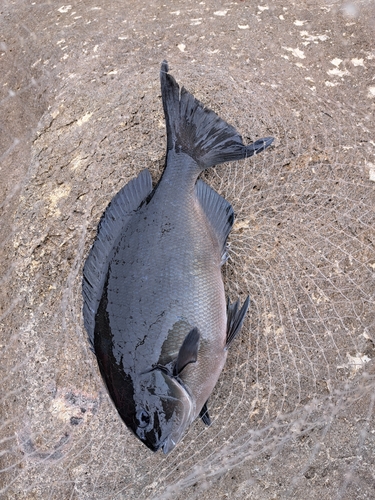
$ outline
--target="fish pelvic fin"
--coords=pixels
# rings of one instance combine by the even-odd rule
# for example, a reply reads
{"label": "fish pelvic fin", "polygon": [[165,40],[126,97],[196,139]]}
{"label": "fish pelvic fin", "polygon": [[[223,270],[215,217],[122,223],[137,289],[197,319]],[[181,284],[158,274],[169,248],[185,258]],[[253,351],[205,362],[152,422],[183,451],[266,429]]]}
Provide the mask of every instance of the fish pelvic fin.
{"label": "fish pelvic fin", "polygon": [[239,333],[241,329],[247,310],[249,306],[250,300],[248,295],[240,310],[239,307],[240,302],[239,298],[235,303],[231,304],[228,298],[227,307],[227,339],[225,349],[228,350],[233,341]]}
{"label": "fish pelvic fin", "polygon": [[224,162],[245,159],[266,149],[274,141],[272,137],[263,138],[247,146],[243,145],[243,140],[234,127],[225,122],[213,111],[207,108],[183,87],[180,88],[177,82],[168,72],[168,62],[163,61],[160,74],[162,95],[167,131],[167,153],[173,150],[177,153],[183,152],[192,157],[202,170]]}

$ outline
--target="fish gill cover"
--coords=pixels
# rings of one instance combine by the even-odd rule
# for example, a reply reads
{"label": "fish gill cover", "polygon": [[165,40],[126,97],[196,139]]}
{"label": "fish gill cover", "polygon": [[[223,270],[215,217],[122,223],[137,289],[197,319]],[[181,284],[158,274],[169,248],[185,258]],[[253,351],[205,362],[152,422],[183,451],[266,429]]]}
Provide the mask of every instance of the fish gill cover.
{"label": "fish gill cover", "polygon": [[[254,497],[259,498],[372,498],[374,481],[374,231],[375,208],[373,2],[301,3],[262,3],[240,2],[220,7],[212,1],[188,3],[177,7],[147,2],[122,4],[112,0],[104,6],[93,2],[63,4],[3,2],[1,20],[1,76],[1,292],[1,495],[5,498],[70,498],[85,499]],[[157,74],[161,59],[168,58],[174,76],[198,98],[236,128],[247,143],[272,134],[278,141],[269,153],[207,171],[202,178],[233,205],[236,216],[223,277],[227,294],[233,297],[249,292],[252,302],[239,339],[231,347],[225,368],[210,399],[211,428],[193,422],[181,443],[171,455],[152,454],[127,431],[109,399],[89,349],[82,319],[81,278],[84,260],[95,235],[97,221],[116,192],[144,168],[150,169],[154,183],[160,177],[165,156],[165,127]]]}

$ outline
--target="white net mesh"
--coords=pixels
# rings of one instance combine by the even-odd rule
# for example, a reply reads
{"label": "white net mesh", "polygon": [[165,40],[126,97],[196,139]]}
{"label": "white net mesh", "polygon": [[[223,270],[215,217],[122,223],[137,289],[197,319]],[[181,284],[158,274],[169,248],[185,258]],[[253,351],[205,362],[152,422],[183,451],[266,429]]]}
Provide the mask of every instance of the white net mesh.
{"label": "white net mesh", "polygon": [[[1,44],[3,85],[0,99],[1,131],[1,277],[2,367],[0,484],[3,498],[75,498],[79,499],[140,498],[371,498],[375,491],[374,363],[375,351],[374,271],[375,173],[374,111],[375,97],[374,13],[372,3],[263,4],[240,2],[218,7],[216,2],[195,2],[178,6],[155,4],[109,2],[105,9],[93,2],[27,4],[5,2]],[[82,320],[81,277],[83,263],[95,233],[98,220],[114,193],[146,166],[156,180],[163,169],[165,134],[158,77],[159,64],[166,57],[177,80],[239,130],[247,143],[267,135],[276,136],[275,147],[250,160],[211,169],[203,177],[233,204],[237,218],[230,239],[230,257],[222,272],[231,299],[250,294],[252,304],[242,332],[230,351],[227,363],[208,405],[213,422],[209,429],[197,420],[171,455],[152,454],[124,426],[109,399],[88,346]]]}

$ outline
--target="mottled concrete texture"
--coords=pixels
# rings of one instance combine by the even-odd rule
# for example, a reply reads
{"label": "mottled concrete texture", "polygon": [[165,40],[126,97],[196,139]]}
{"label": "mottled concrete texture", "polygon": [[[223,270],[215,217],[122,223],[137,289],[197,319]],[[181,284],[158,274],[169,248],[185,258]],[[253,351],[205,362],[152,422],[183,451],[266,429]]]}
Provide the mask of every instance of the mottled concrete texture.
{"label": "mottled concrete texture", "polygon": [[[375,497],[374,353],[375,349],[374,273],[375,171],[375,14],[373,1],[251,1],[109,1],[35,2],[3,0],[0,9],[0,202],[1,434],[0,491],[3,499],[77,499],[82,500],[167,498],[182,499],[369,499]],[[249,293],[253,301],[241,337],[234,345],[209,405],[214,425],[206,429],[200,421],[193,424],[183,441],[168,457],[150,452],[124,427],[108,397],[82,327],[81,270],[102,211],[121,186],[147,166],[156,181],[163,167],[166,140],[159,85],[159,66],[164,57],[177,80],[239,130],[246,143],[269,134],[276,137],[275,146],[257,158],[207,171],[204,178],[232,203],[238,218],[230,240],[230,258],[223,271],[227,289],[232,299]]]}

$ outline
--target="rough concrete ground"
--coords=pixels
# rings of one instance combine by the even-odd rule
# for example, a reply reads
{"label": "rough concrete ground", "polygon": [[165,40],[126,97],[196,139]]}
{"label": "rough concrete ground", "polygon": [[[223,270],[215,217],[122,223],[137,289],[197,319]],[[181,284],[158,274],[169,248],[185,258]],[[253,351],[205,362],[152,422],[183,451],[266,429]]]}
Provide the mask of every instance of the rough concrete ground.
{"label": "rough concrete ground", "polygon": [[[375,270],[374,231],[375,200],[374,119],[375,94],[374,7],[372,2],[167,2],[118,2],[29,3],[19,0],[1,5],[0,30],[1,67],[0,122],[1,199],[0,254],[1,277],[0,301],[2,366],[0,486],[4,498],[70,498],[74,499],[151,498],[257,498],[366,499],[375,496],[374,360],[375,354],[374,274]],[[241,131],[246,143],[266,135],[276,136],[275,148],[257,158],[207,172],[205,179],[233,204],[238,219],[231,237],[231,258],[223,271],[230,296],[250,293],[253,301],[246,327],[233,350],[210,403],[214,424],[207,430],[197,421],[171,456],[153,455],[126,430],[106,394],[82,327],[80,286],[82,267],[103,209],[120,187],[147,166],[156,181],[163,167],[165,135],[158,76],[159,65],[166,57],[177,80]]]}

